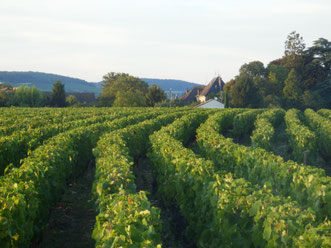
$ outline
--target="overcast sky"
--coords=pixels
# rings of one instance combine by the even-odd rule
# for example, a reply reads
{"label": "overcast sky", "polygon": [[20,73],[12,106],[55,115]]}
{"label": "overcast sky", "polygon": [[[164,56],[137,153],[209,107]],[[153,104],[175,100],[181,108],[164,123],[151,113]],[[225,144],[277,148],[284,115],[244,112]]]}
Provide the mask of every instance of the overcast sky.
{"label": "overcast sky", "polygon": [[76,77],[94,82],[101,81],[103,75],[109,72],[124,72],[140,77],[179,79],[204,84],[217,74],[221,75],[225,82],[237,75],[240,65],[255,60],[261,60],[265,65],[272,60],[281,57],[284,52],[284,43],[288,34],[295,30],[303,36],[307,46],[311,46],[315,40],[321,37],[331,40],[331,0],[231,0],[75,0],[0,0],[0,71],[38,71]]}

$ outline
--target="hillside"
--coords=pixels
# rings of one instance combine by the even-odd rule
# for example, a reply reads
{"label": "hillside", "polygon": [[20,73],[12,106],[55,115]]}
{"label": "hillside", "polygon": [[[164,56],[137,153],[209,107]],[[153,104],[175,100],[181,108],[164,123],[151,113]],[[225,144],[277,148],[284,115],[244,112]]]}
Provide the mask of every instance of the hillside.
{"label": "hillside", "polygon": [[170,87],[174,93],[180,92],[184,93],[187,89],[190,89],[196,86],[199,86],[200,84],[193,83],[185,81],[180,80],[168,79],[156,79],[142,78],[140,79],[146,82],[150,85],[155,84],[157,85],[165,91],[169,91]]}
{"label": "hillside", "polygon": [[65,86],[66,92],[92,92],[97,94],[101,92],[101,89],[94,84],[88,82],[84,80],[53,74],[44,73],[38,72],[14,72],[0,71],[0,82],[9,83],[14,86],[26,85],[30,86],[35,85],[39,89],[43,91],[52,91],[53,84],[56,80],[60,80]]}
{"label": "hillside", "polygon": [[[92,92],[96,94],[101,93],[102,86],[102,82],[95,83],[75,78],[58,75],[54,74],[37,72],[16,72],[0,71],[0,82],[8,83],[16,87],[23,85],[35,86],[39,89],[43,91],[51,91],[53,84],[56,80],[60,80],[65,86],[66,92]],[[155,84],[162,88],[165,91],[169,91],[170,87],[174,93],[180,95],[185,92],[186,89],[189,89],[199,84],[196,84],[180,80],[166,79],[156,79],[142,78],[142,80],[146,82],[150,85]]]}

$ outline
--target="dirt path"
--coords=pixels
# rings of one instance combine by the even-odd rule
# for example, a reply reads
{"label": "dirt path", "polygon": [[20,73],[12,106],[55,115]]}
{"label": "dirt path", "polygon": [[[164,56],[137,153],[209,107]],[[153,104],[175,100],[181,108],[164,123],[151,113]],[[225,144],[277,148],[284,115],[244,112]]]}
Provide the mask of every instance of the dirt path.
{"label": "dirt path", "polygon": [[93,198],[91,193],[91,189],[94,178],[95,167],[94,166],[94,161],[91,161],[86,170],[82,175],[69,185],[58,204],[52,208],[50,218],[42,237],[41,243],[36,245],[31,246],[34,248],[64,248],[68,247],[73,248],[85,248],[94,247],[94,241],[91,236],[95,221],[95,214]]}
{"label": "dirt path", "polygon": [[180,211],[177,206],[171,206],[166,208],[162,203],[162,201],[157,192],[157,184],[155,180],[152,169],[150,160],[146,157],[141,157],[143,158],[136,159],[134,166],[134,171],[136,178],[135,182],[137,187],[137,191],[143,190],[150,192],[148,198],[152,206],[157,207],[161,209],[161,213],[160,215],[162,223],[162,231],[161,235],[162,241],[162,247],[169,248],[194,248],[196,247],[192,242],[187,240],[184,233],[186,228],[187,224],[184,218],[180,213]]}
{"label": "dirt path", "polygon": [[272,152],[276,155],[283,157],[285,161],[291,159],[291,149],[288,142],[288,137],[286,133],[286,128],[285,123],[283,120],[282,123],[276,127],[275,128],[274,130],[275,136],[272,143]]}

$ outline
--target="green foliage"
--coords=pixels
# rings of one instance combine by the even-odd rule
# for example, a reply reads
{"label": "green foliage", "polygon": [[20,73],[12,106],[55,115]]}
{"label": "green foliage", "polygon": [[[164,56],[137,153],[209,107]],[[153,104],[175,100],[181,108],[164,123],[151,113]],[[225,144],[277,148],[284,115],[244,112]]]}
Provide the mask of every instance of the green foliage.
{"label": "green foliage", "polygon": [[242,65],[239,70],[240,74],[247,74],[252,77],[257,77],[255,76],[261,77],[265,77],[267,72],[265,68],[264,67],[263,63],[259,61],[254,61],[247,64]]}
{"label": "green foliage", "polygon": [[268,67],[267,65],[267,70],[269,73],[268,78],[269,76],[270,81],[274,83],[283,83],[286,79],[288,75],[289,71],[289,69],[285,67],[284,66],[279,64],[275,64],[269,63]]}
{"label": "green foliage", "polygon": [[289,34],[285,44],[285,57],[272,61],[264,69],[263,62],[255,61],[245,64],[240,68],[239,75],[225,85],[224,89],[231,97],[231,101],[230,105],[233,107],[258,107],[285,108],[287,109],[295,107],[300,109],[309,108],[317,109],[322,108],[330,108],[331,104],[331,75],[330,71],[331,61],[331,42],[325,39],[321,38],[314,42],[313,46],[306,49],[302,38],[296,31]]}
{"label": "green foliage", "polygon": [[145,98],[142,92],[127,91],[119,91],[116,95],[116,97],[114,102],[112,106],[115,107],[133,107],[146,106],[145,103]]}
{"label": "green foliage", "polygon": [[42,230],[50,209],[53,204],[57,201],[66,185],[68,177],[78,175],[92,155],[92,150],[101,134],[119,129],[147,118],[151,118],[156,116],[160,113],[145,113],[139,115],[131,116],[118,119],[108,122],[98,123],[88,126],[80,127],[60,134],[54,137],[44,144],[40,146],[35,150],[24,160],[19,168],[15,169],[0,179],[0,202],[3,207],[0,212],[0,219],[5,220],[0,227],[0,241],[1,247],[28,247],[33,236],[38,234],[38,230]]}
{"label": "green foliage", "polygon": [[12,97],[12,93],[8,93],[4,91],[0,91],[0,107],[4,107],[10,104],[8,103],[10,102]]}
{"label": "green foliage", "polygon": [[230,106],[230,96],[228,92],[224,91],[224,106],[225,108],[229,108]]}
{"label": "green foliage", "polygon": [[[93,238],[97,241],[96,247],[104,247],[114,244],[114,247],[159,247],[160,243],[160,210],[151,206],[143,190],[136,194],[136,186],[134,183],[134,176],[132,171],[133,157],[138,157],[145,153],[149,145],[148,138],[151,133],[166,124],[174,120],[174,118],[183,114],[178,113],[162,115],[152,120],[147,120],[126,128],[106,134],[98,141],[98,145],[94,151],[96,158],[97,175],[94,185],[94,192],[98,199],[98,203],[99,213],[93,234]],[[106,218],[111,215],[113,218]]]}
{"label": "green foliage", "polygon": [[318,93],[322,98],[324,108],[331,108],[331,96],[330,98],[331,92],[331,72],[329,72],[324,80],[316,84],[315,88]]}
{"label": "green foliage", "polygon": [[329,109],[321,109],[317,111],[317,113],[326,118],[330,120],[331,120],[331,110]]}
{"label": "green foliage", "polygon": [[331,238],[330,240],[331,234],[331,221],[327,221],[323,223],[316,227],[309,228],[305,233],[298,238],[296,240],[294,245],[297,247],[307,248],[314,247],[331,247]]}
{"label": "green foliage", "polygon": [[331,42],[326,39],[322,38],[317,39],[319,40],[314,41],[314,45],[308,49],[307,53],[314,57],[314,58],[313,62],[318,64],[321,65],[326,72],[329,72],[331,68]]}
{"label": "green foliage", "polygon": [[144,82],[138,78],[122,73],[116,73],[112,72],[104,76],[102,93],[99,99],[99,104],[102,106],[145,106],[145,95],[148,90],[148,84]]}
{"label": "green foliage", "polygon": [[[284,160],[258,146],[267,146],[274,135],[274,127],[283,121],[284,111],[279,109],[266,110],[262,109],[230,109],[218,110],[159,108],[60,108],[2,108],[0,112],[0,165],[4,160],[5,174],[0,177],[0,235],[0,247],[30,247],[31,238],[37,240],[45,225],[52,205],[58,201],[69,180],[81,173],[93,153],[96,158],[96,171],[93,192],[97,200],[96,207],[98,214],[93,234],[97,247],[161,247],[160,228],[160,210],[152,206],[145,191],[136,192],[135,178],[132,170],[134,159],[146,154],[151,159],[159,194],[165,206],[177,205],[187,224],[186,237],[198,247],[325,247],[330,246],[331,214],[331,179],[325,175],[324,170]],[[306,123],[316,135],[318,150],[324,149],[323,156],[330,155],[330,111],[326,109],[315,112],[308,108],[301,117],[298,110],[286,111],[288,128],[293,128],[298,136]],[[252,137],[253,147],[242,146],[225,137],[221,133],[234,127],[241,130],[251,128],[254,123],[255,127]],[[197,146],[195,151],[184,147],[196,134]],[[10,163],[14,164],[5,168]]]}
{"label": "green foliage", "polygon": [[331,178],[325,176],[325,171],[323,170],[289,161],[285,162],[282,158],[264,150],[265,149],[248,147],[237,144],[220,134],[229,123],[229,117],[233,116],[233,113],[224,112],[217,113],[209,118],[197,131],[197,140],[200,154],[209,159],[211,159],[219,170],[224,170],[233,173],[235,178],[244,178],[249,181],[254,185],[259,185],[260,188],[265,187],[273,192],[274,195],[288,197],[297,202],[306,209],[313,209],[318,223],[331,216],[331,208],[329,202],[331,198]]}
{"label": "green foliage", "polygon": [[296,69],[292,69],[288,75],[287,79],[285,81],[285,85],[283,89],[284,96],[286,97],[289,102],[290,106],[295,106],[299,104],[300,99],[302,92],[301,88],[300,87],[300,79],[298,75],[295,70]]}
{"label": "green foliage", "polygon": [[310,109],[306,109],[304,112],[305,119],[306,121],[314,132],[316,133],[317,137],[317,142],[319,150],[321,151],[325,158],[330,159],[331,159],[331,122],[330,120],[319,115],[317,113]]}
{"label": "green foliage", "polygon": [[26,86],[21,86],[16,89],[16,90],[13,96],[13,105],[17,106],[26,107],[37,107],[44,106],[46,102],[46,96],[38,89],[34,86],[30,87]]}
{"label": "green foliage", "polygon": [[148,88],[148,92],[146,94],[146,102],[147,106],[155,106],[156,103],[161,102],[165,100],[166,100],[166,95],[164,91],[159,87],[157,85],[153,84]]}
{"label": "green foliage", "polygon": [[285,42],[285,54],[286,56],[297,55],[301,55],[303,52],[305,48],[305,44],[303,39],[301,35],[295,31],[292,31],[288,36],[286,41]]}
{"label": "green foliage", "polygon": [[290,145],[292,149],[292,154],[295,159],[300,162],[303,162],[304,153],[310,153],[308,158],[312,157],[316,154],[317,150],[317,139],[316,134],[307,127],[301,122],[299,117],[300,111],[295,109],[291,109],[286,112],[285,116],[286,130],[289,139]]}
{"label": "green foliage", "polygon": [[56,107],[64,107],[66,106],[66,102],[65,93],[64,84],[60,83],[62,82],[58,80],[53,84],[53,87],[51,95],[51,106]]}
{"label": "green foliage", "polygon": [[[291,246],[297,238],[306,231],[306,226],[314,221],[314,213],[310,210],[302,210],[298,204],[285,197],[274,196],[267,187],[258,188],[243,179],[236,179],[229,173],[225,173],[217,170],[212,162],[201,158],[194,154],[192,150],[186,149],[183,145],[194,132],[194,128],[186,128],[191,125],[195,127],[201,122],[199,114],[186,116],[170,125],[153,134],[150,139],[152,144],[152,151],[149,155],[154,164],[161,196],[166,204],[177,203],[182,214],[188,222],[188,227],[186,231],[188,238],[193,240],[201,247],[219,247],[223,246],[234,247],[282,247]],[[223,145],[213,142],[216,147],[226,149]],[[198,133],[199,138],[203,133]],[[208,130],[204,133],[208,135]]]}
{"label": "green foliage", "polygon": [[323,106],[323,101],[322,97],[317,93],[319,92],[307,90],[302,94],[302,103],[304,104],[305,108],[308,108],[317,109],[321,106]]}
{"label": "green foliage", "polygon": [[[61,115],[57,118],[51,118],[51,120],[47,121],[42,118],[33,119],[24,123],[29,124],[21,129],[15,125],[16,129],[9,128],[9,130],[5,129],[1,130],[3,134],[10,134],[10,131],[14,131],[11,135],[0,137],[0,173],[1,175],[8,165],[12,164],[13,167],[19,167],[21,158],[22,159],[46,140],[62,132],[75,128],[86,125],[103,122],[106,120],[110,121],[123,116],[121,113],[112,113],[105,116],[86,116],[84,121],[81,120],[82,116],[81,115],[64,118]],[[130,112],[125,112],[124,116],[128,114]],[[47,118],[47,114],[46,116],[43,118]]]}
{"label": "green foliage", "polygon": [[67,106],[77,106],[78,104],[77,98],[73,95],[70,95],[66,97],[66,102]]}
{"label": "green foliage", "polygon": [[269,151],[271,151],[271,142],[275,137],[274,127],[280,124],[283,120],[285,113],[285,111],[281,109],[272,109],[258,115],[256,120],[254,123],[255,128],[253,131],[251,138],[252,143],[252,147],[259,147]]}
{"label": "green foliage", "polygon": [[259,115],[261,112],[265,111],[260,109],[258,110],[251,110],[241,113],[240,113],[234,117],[233,122],[233,132],[234,136],[239,137],[249,134],[253,129],[254,127],[254,122],[258,114]]}
{"label": "green foliage", "polygon": [[231,97],[231,106],[234,107],[254,107],[258,106],[259,97],[257,95],[257,90],[253,83],[253,78],[246,74],[240,74],[240,75],[236,77],[234,81],[230,91]]}

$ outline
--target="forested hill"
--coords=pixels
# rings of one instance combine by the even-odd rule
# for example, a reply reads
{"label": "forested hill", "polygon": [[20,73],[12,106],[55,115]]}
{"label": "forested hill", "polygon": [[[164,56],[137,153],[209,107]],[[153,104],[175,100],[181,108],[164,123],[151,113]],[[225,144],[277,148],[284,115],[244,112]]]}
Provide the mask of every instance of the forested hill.
{"label": "forested hill", "polygon": [[101,92],[101,88],[97,86],[97,84],[90,83],[84,80],[53,74],[37,72],[15,72],[0,71],[0,82],[4,83],[8,83],[16,87],[22,85],[35,86],[39,89],[43,91],[51,91],[55,81],[60,80],[65,86],[65,90],[68,92],[88,92],[99,93]]}
{"label": "forested hill", "polygon": [[[92,92],[97,94],[101,93],[102,83],[97,83],[89,82],[80,79],[69,77],[53,74],[37,72],[16,72],[0,71],[0,82],[4,83],[8,83],[16,87],[23,85],[27,85],[30,86],[35,85],[39,89],[43,91],[52,91],[53,84],[56,80],[60,80],[65,86],[66,92]],[[180,80],[166,79],[156,79],[142,78],[142,80],[146,82],[150,85],[155,84],[162,88],[163,90],[168,91],[171,87],[173,92],[182,93],[186,90],[198,85],[196,84]]]}

